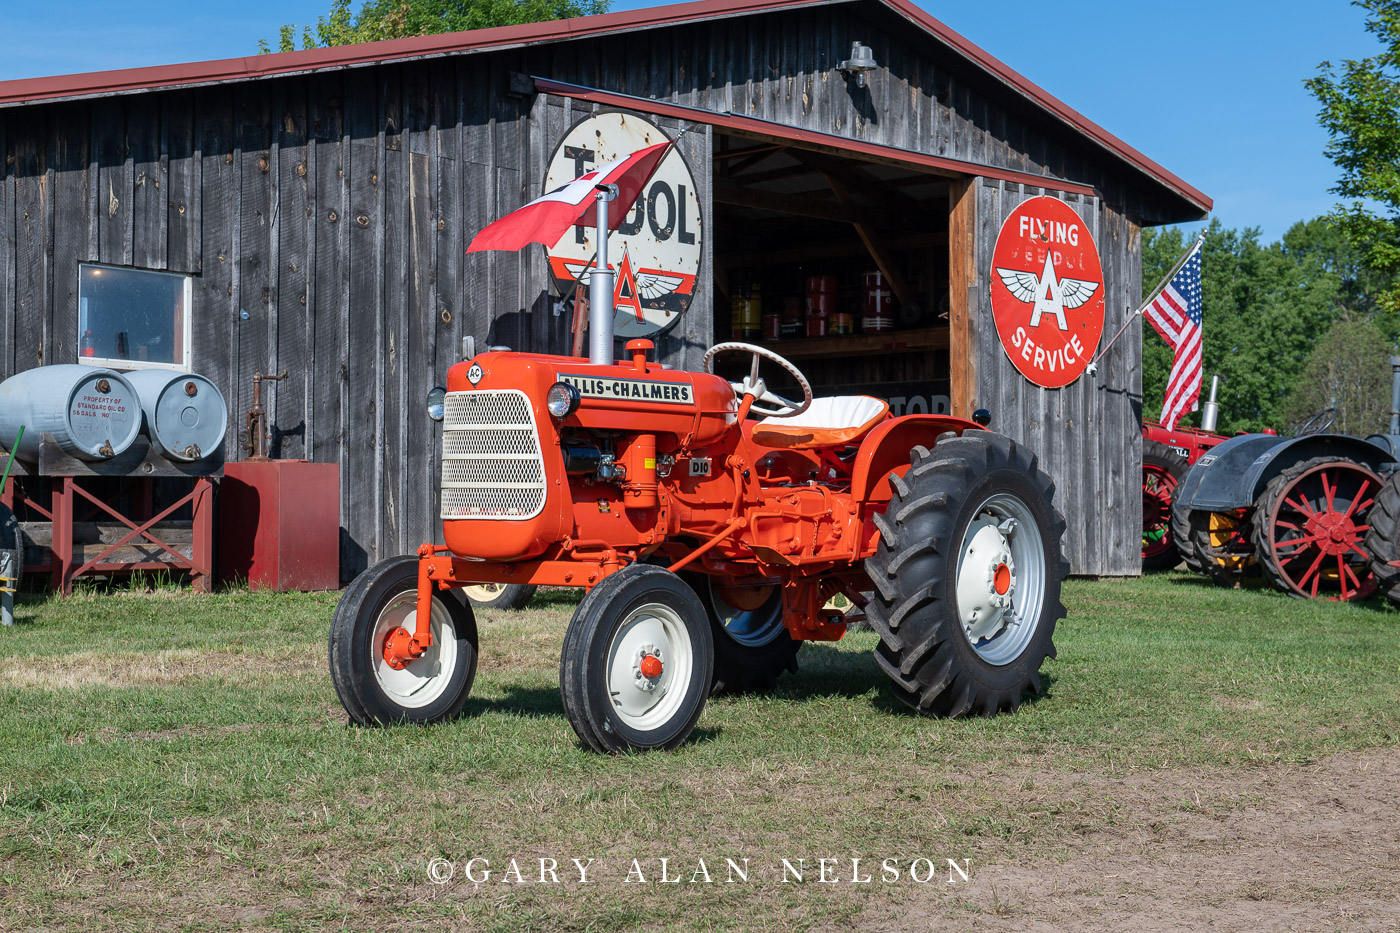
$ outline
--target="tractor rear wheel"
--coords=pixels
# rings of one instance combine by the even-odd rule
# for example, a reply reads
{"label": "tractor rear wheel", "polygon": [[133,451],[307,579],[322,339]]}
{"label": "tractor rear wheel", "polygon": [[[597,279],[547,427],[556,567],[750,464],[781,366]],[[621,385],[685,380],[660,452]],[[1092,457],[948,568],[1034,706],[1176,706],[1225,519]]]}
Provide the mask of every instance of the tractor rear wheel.
{"label": "tractor rear wheel", "polygon": [[1351,460],[1324,456],[1298,463],[1271,479],[1256,502],[1253,535],[1254,548],[1264,574],[1281,590],[1297,597],[1349,601],[1369,598],[1377,590],[1369,553],[1364,546],[1373,505],[1383,482],[1370,468]]}
{"label": "tractor rear wheel", "polygon": [[468,586],[462,588],[474,607],[485,609],[516,609],[522,607],[530,601],[537,589],[536,585],[488,583]]}
{"label": "tractor rear wheel", "polygon": [[714,649],[714,665],[711,694],[771,692],[783,671],[795,673],[798,669],[797,654],[803,643],[793,639],[783,624],[781,587],[774,584],[746,586],[732,585],[719,576],[687,573],[684,577],[705,605],[710,622]]}
{"label": "tractor rear wheel", "polygon": [[329,665],[335,690],[352,720],[364,725],[406,722],[429,723],[455,717],[467,700],[477,668],[477,630],[470,606],[454,592],[438,593],[433,597],[431,627],[434,643],[422,656],[404,663],[390,648],[391,641],[413,634],[416,624],[419,559],[409,555],[382,561],[359,575],[344,592],[336,609],[329,637]]}
{"label": "tractor rear wheel", "polygon": [[1400,473],[1394,473],[1385,483],[1369,513],[1369,529],[1365,535],[1364,546],[1371,559],[1371,568],[1379,587],[1393,603],[1400,604],[1400,565],[1400,529],[1400,478]]}
{"label": "tractor rear wheel", "polygon": [[1188,569],[1199,574],[1208,574],[1204,560],[1197,552],[1194,544],[1192,518],[1195,511],[1180,507],[1175,501],[1171,513],[1170,526],[1171,536],[1176,545],[1183,562]]}
{"label": "tractor rear wheel", "polygon": [[713,642],[705,608],[692,589],[677,575],[657,566],[632,564],[604,579],[583,597],[568,627],[561,654],[560,689],[567,718],[582,742],[601,753],[676,748],[690,735],[709,695],[713,669]]}
{"label": "tractor rear wheel", "polygon": [[987,715],[1018,707],[1025,692],[1039,692],[1041,662],[1055,654],[1052,638],[1057,620],[1065,616],[1059,590],[1069,567],[1060,554],[1065,522],[1053,507],[1054,483],[1037,468],[1036,456],[1007,438],[984,431],[943,440],[932,451],[916,446],[906,475],[890,477],[894,493],[886,510],[875,522],[881,533],[876,552],[866,563],[875,594],[867,608],[868,621],[880,637],[875,660],[893,680],[896,696],[920,712],[950,716]]}
{"label": "tractor rear wheel", "polygon": [[1142,456],[1143,473],[1142,482],[1143,511],[1142,528],[1142,570],[1147,571],[1169,570],[1181,562],[1181,557],[1172,533],[1172,497],[1179,482],[1189,468],[1187,461],[1172,448],[1160,442],[1144,440]]}
{"label": "tractor rear wheel", "polygon": [[1257,575],[1258,567],[1251,535],[1252,516],[1249,511],[1210,512],[1201,510],[1191,510],[1187,517],[1189,542],[1201,572],[1218,585],[1225,587],[1236,587],[1244,578]]}

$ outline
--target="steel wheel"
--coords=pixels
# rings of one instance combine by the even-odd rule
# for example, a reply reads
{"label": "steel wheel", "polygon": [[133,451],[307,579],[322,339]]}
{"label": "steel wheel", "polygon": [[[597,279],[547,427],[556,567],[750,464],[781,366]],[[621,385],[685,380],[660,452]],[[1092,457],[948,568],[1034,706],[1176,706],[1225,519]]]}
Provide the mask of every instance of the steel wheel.
{"label": "steel wheel", "polygon": [[1345,459],[1315,458],[1288,469],[1269,482],[1256,507],[1255,547],[1267,575],[1282,589],[1300,597],[1347,601],[1366,598],[1374,594],[1377,585],[1363,541],[1370,528],[1368,515],[1383,482],[1372,470],[1359,463]]}
{"label": "steel wheel", "polygon": [[710,689],[713,664],[713,642],[706,610],[692,589],[675,574],[656,566],[633,564],[613,573],[589,591],[579,604],[565,634],[560,667],[560,690],[566,716],[581,740],[595,751],[613,753],[631,750],[670,749],[686,741],[701,713]]}
{"label": "steel wheel", "polygon": [[999,494],[986,499],[977,509],[964,534],[957,572],[957,606],[964,635],[980,657],[992,665],[1004,665],[1018,658],[1034,636],[1042,613],[1045,591],[1045,548],[1036,520],[1025,503],[1015,495]]}
{"label": "steel wheel", "polygon": [[453,685],[458,654],[456,633],[448,617],[447,608],[439,599],[433,602],[431,627],[434,643],[421,657],[404,663],[392,660],[389,646],[392,638],[405,638],[416,629],[416,590],[395,596],[379,613],[367,649],[377,682],[387,697],[397,705],[406,709],[418,709],[435,702]]}
{"label": "steel wheel", "polygon": [[710,621],[714,651],[712,694],[729,693],[766,692],[775,688],[778,678],[784,671],[797,672],[797,656],[802,644],[791,637],[783,623],[783,600],[780,586],[770,582],[742,583],[716,575],[689,574],[683,576],[706,606]]}
{"label": "steel wheel", "polygon": [[1189,467],[1188,462],[1168,446],[1159,442],[1144,441],[1142,460],[1142,570],[1167,570],[1177,565],[1181,559],[1178,543],[1172,532],[1172,501],[1178,483]]}
{"label": "steel wheel", "polygon": [[352,719],[358,723],[433,722],[455,716],[465,703],[473,683],[477,660],[477,632],[470,605],[456,593],[443,592],[433,595],[430,624],[434,643],[417,658],[406,648],[417,619],[418,557],[404,556],[380,562],[359,575],[346,590],[338,603],[330,632],[328,659],[335,691]]}
{"label": "steel wheel", "polygon": [[607,650],[607,689],[617,717],[634,730],[650,731],[674,716],[684,698],[684,687],[689,681],[694,664],[694,655],[687,630],[679,614],[668,605],[658,602],[642,604],[627,615],[612,638]]}

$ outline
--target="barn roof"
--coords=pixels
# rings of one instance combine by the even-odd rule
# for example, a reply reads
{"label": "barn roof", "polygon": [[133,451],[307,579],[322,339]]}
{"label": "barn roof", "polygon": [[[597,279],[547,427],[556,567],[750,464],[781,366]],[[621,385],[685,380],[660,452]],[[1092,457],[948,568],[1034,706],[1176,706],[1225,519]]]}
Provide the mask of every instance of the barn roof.
{"label": "barn roof", "polygon": [[1213,200],[946,26],[909,0],[697,0],[687,3],[562,20],[267,55],[0,82],[0,107],[163,89],[199,86],[405,61],[469,52],[497,50],[781,10],[852,2],[871,2],[889,8],[1073,131],[1152,178],[1201,212],[1212,209]]}

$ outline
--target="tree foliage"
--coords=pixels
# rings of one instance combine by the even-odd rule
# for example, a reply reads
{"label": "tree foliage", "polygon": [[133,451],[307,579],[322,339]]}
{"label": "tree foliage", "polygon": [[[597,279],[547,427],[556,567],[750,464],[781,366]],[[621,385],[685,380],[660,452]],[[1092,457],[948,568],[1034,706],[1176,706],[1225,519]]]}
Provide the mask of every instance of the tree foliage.
{"label": "tree foliage", "polygon": [[[319,18],[314,26],[283,25],[280,29],[277,52],[333,46],[578,17],[607,12],[611,0],[367,0],[358,12],[352,12],[349,0],[333,0],[329,14]],[[258,42],[262,54],[272,51],[267,40]]]}
{"label": "tree foliage", "polygon": [[1364,319],[1345,317],[1336,321],[1324,336],[1307,362],[1285,408],[1288,422],[1296,424],[1329,407],[1336,407],[1336,419],[1330,431],[1361,436],[1384,432],[1388,426],[1390,403],[1390,356],[1384,336],[1374,324]]}
{"label": "tree foliage", "polygon": [[1384,49],[1378,55],[1357,60],[1345,60],[1337,69],[1329,62],[1321,63],[1318,75],[1304,82],[1320,103],[1319,122],[1331,137],[1325,152],[1343,174],[1332,191],[1348,201],[1339,204],[1330,217],[1369,267],[1388,279],[1378,297],[1381,306],[1391,312],[1400,312],[1400,0],[1354,0],[1354,5],[1367,11],[1366,30],[1378,39]]}
{"label": "tree foliage", "polygon": [[[1351,304],[1365,305],[1354,257],[1342,238],[1318,220],[1296,223],[1279,243],[1260,245],[1258,229],[1231,230],[1215,220],[1207,227],[1202,253],[1204,401],[1212,374],[1222,375],[1219,430],[1227,432],[1285,427],[1287,403],[1308,359],[1320,339]],[[1178,228],[1143,231],[1143,280],[1145,293],[1151,290],[1189,247],[1192,240]],[[1144,418],[1158,416],[1173,356],[1171,349],[1144,323],[1143,370]],[[1191,415],[1183,423],[1198,424],[1199,415]]]}

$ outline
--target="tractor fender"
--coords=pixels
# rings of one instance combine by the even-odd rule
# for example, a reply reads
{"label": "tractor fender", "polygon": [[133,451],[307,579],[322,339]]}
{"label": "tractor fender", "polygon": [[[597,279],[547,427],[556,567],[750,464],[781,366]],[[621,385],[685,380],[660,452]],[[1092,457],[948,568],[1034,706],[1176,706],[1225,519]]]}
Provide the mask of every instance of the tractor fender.
{"label": "tractor fender", "polygon": [[890,497],[891,491],[887,478],[891,471],[910,466],[910,451],[916,446],[921,445],[931,449],[940,435],[951,430],[960,435],[967,431],[982,431],[982,426],[970,420],[948,415],[907,415],[886,420],[866,434],[857,453],[852,475],[852,498],[860,508],[872,502],[885,503]]}
{"label": "tractor fender", "polygon": [[1363,464],[1378,472],[1389,472],[1396,460],[1387,448],[1371,441],[1345,435],[1322,434],[1291,438],[1256,434],[1236,437],[1217,446],[1195,463],[1179,485],[1174,498],[1181,508],[1206,511],[1222,511],[1251,507],[1269,481],[1295,464],[1317,457],[1346,458]]}

